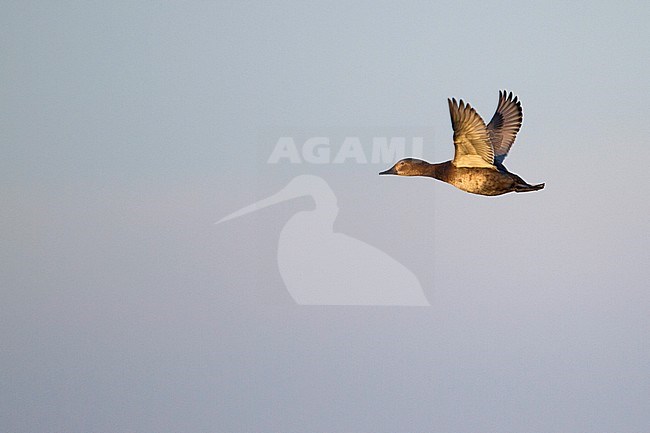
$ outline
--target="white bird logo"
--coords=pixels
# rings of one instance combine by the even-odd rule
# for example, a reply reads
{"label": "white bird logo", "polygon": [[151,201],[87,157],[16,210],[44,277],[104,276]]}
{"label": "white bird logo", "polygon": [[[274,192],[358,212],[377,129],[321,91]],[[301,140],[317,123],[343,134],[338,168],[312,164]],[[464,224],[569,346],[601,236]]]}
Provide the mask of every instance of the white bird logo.
{"label": "white bird logo", "polygon": [[218,224],[284,201],[303,196],[312,196],[316,206],[313,210],[299,212],[292,216],[283,228],[280,235],[277,255],[279,270],[287,289],[297,304],[306,305],[374,305],[397,306],[430,306],[418,279],[410,270],[384,252],[364,242],[344,234],[334,232],[332,227],[338,212],[336,196],[324,179],[311,175],[300,175],[291,180],[287,186],[277,193],[248,206],[221,219]]}

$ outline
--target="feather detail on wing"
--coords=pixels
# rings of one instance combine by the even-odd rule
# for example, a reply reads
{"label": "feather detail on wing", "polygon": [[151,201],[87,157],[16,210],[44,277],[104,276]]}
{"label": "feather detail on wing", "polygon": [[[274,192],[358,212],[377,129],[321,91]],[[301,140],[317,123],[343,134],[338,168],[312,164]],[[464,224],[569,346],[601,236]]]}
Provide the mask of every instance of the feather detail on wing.
{"label": "feather detail on wing", "polygon": [[458,102],[454,98],[448,99],[449,107],[454,135],[455,154],[452,163],[457,167],[489,167],[494,168],[494,152],[490,140],[486,126],[483,120],[469,104],[465,104],[462,99]]}
{"label": "feather detail on wing", "polygon": [[490,140],[494,150],[494,158],[496,162],[500,164],[504,160],[516,138],[517,133],[520,129],[523,119],[523,112],[520,101],[512,92],[499,91],[499,102],[495,114],[487,126]]}

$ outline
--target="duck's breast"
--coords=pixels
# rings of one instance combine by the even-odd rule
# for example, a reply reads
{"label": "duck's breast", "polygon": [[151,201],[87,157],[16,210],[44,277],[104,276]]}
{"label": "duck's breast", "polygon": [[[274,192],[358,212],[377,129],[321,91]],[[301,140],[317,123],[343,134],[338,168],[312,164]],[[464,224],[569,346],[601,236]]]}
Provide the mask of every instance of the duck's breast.
{"label": "duck's breast", "polygon": [[462,190],[471,193],[483,195],[499,195],[513,190],[513,182],[511,178],[495,169],[487,168],[469,168],[461,167],[452,169],[448,175],[445,181]]}

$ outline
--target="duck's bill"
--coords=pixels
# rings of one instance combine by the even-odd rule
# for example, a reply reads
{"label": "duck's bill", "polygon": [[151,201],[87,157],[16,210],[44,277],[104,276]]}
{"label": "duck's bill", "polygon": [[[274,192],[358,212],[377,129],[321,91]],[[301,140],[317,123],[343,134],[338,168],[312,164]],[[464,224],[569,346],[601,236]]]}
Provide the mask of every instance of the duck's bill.
{"label": "duck's bill", "polygon": [[388,175],[395,174],[395,172],[393,168],[390,168],[390,169],[380,172],[379,171],[379,175]]}

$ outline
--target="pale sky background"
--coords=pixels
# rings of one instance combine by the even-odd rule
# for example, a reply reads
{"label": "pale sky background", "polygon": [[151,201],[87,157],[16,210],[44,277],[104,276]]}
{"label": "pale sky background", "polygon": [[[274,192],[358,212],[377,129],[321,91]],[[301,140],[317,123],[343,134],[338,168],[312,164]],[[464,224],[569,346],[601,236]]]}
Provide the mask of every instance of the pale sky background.
{"label": "pale sky background", "polygon": [[[649,193],[650,7],[647,2],[393,2],[395,3],[230,2],[2,2],[0,21],[0,297],[0,430],[4,432],[460,432],[571,432],[636,433],[650,430],[650,206]],[[264,164],[279,135],[316,134],[429,127],[434,133],[424,158],[442,162],[453,155],[446,97],[466,98],[489,121],[502,88],[515,91],[523,101],[524,125],[505,165],[531,183],[547,182],[544,191],[491,198],[470,195],[435,180],[376,176],[384,164]],[[299,173],[323,176],[337,196],[340,210],[334,229],[382,249],[417,274],[431,307],[296,306],[277,272],[276,252],[280,230],[294,213],[314,206],[308,198],[296,199],[217,226],[214,221],[280,189]]]}

